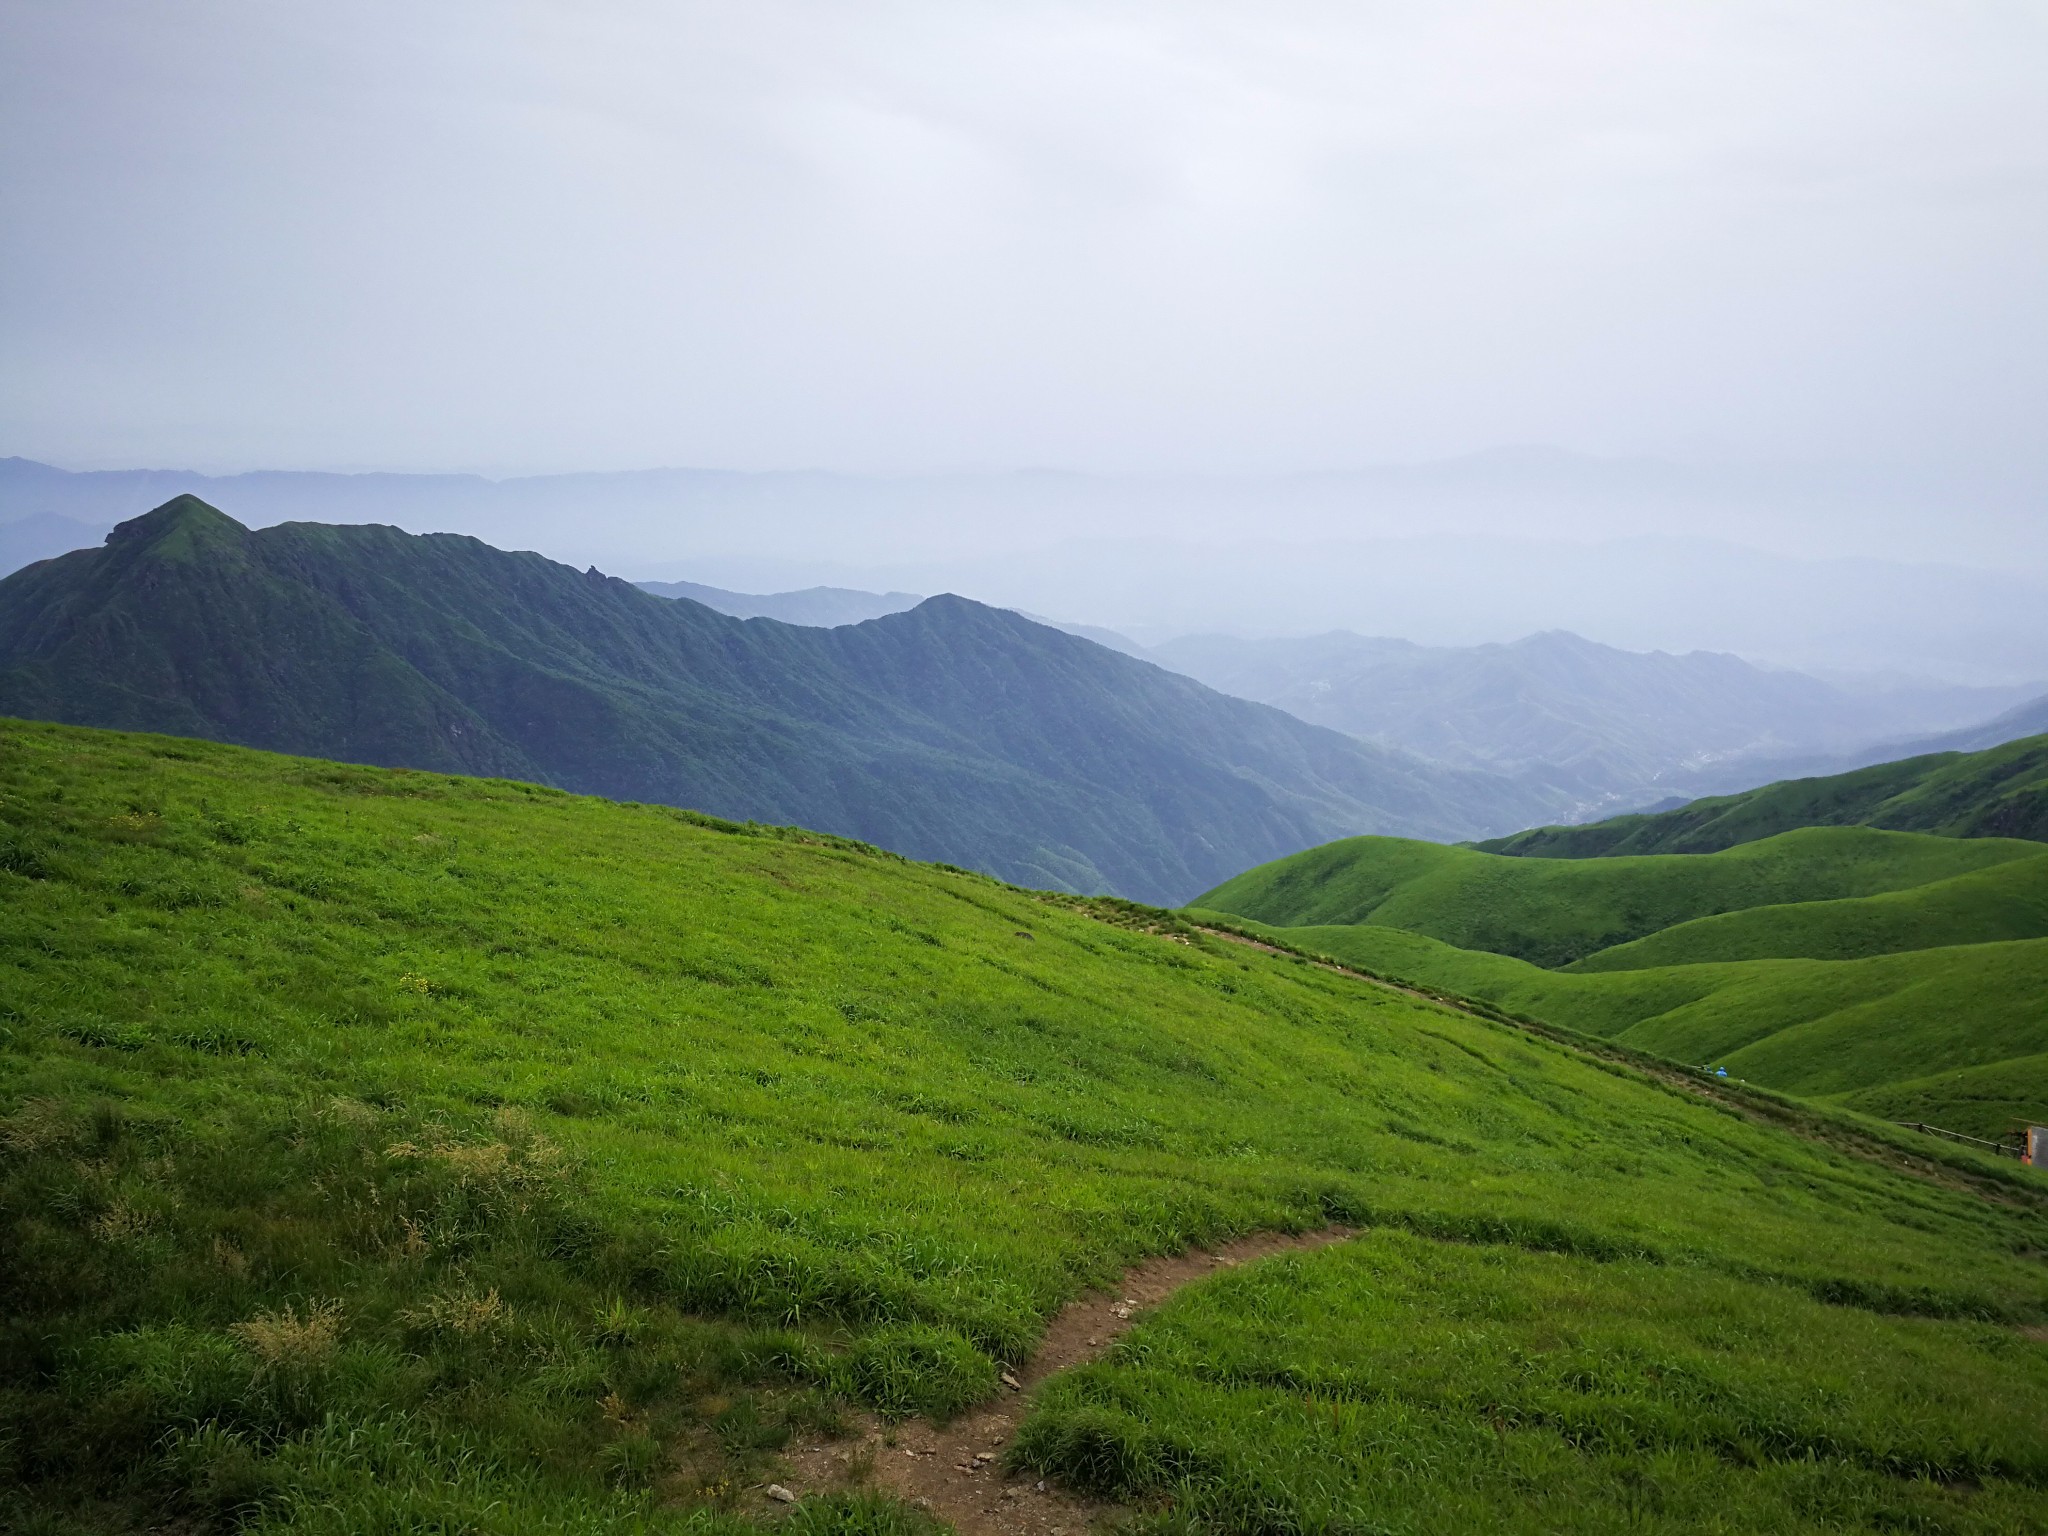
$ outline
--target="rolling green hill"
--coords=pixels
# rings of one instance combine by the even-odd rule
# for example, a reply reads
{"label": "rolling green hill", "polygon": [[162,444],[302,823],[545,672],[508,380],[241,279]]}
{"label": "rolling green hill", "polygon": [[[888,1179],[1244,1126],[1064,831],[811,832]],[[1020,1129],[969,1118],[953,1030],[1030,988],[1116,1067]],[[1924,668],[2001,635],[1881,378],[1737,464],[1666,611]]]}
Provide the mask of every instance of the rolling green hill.
{"label": "rolling green hill", "polygon": [[1636,940],[1603,949],[1574,963],[1575,970],[1616,970],[1734,960],[1773,958],[1847,959],[1919,949],[2048,937],[2048,852],[1942,880],[1873,896],[1768,905],[1681,922]]}
{"label": "rolling green hill", "polygon": [[1508,856],[1377,838],[1348,839],[1247,872],[1200,899],[1197,907],[1270,926],[1277,936],[1368,969],[1448,990],[1694,1065],[1711,1064],[1759,1083],[1897,1119],[1923,1120],[1995,1140],[2023,1119],[2048,1122],[2048,1080],[2039,1059],[2048,1049],[2048,857],[2033,842],[1813,826],[1704,854],[1620,855],[1581,859]]}
{"label": "rolling green hill", "polygon": [[2021,1119],[2048,1124],[2048,1018],[2048,939],[1947,947],[1855,960],[1761,960],[1592,972],[1547,970],[1506,956],[1463,949],[1404,930],[1372,925],[1272,928],[1272,936],[1383,975],[1400,977],[1694,1065],[1717,1066],[1750,1080],[1897,1120],[1923,1120],[1995,1140]]}
{"label": "rolling green hill", "polygon": [[1851,827],[1801,828],[1714,854],[1616,857],[1592,861],[1521,858],[1376,836],[1342,840],[1245,872],[1199,898],[1195,904],[1281,926],[1361,923],[1401,928],[1468,949],[1485,950],[1556,968],[1704,917],[1793,902],[1835,900],[1908,890],[2020,860],[2039,861],[2040,845],[2017,839],[1952,839]]}
{"label": "rolling green hill", "polygon": [[284,524],[253,532],[188,495],[116,528],[104,548],[74,552],[0,580],[0,712],[105,727],[159,730],[347,760],[513,777],[746,819],[798,822],[1039,885],[1175,900],[1257,861],[1344,833],[1371,829],[1449,838],[1540,816],[1553,800],[1501,777],[1437,767],[1298,722],[1007,612],[946,596],[868,623],[827,630],[728,617],[692,602],[659,598],[626,583],[452,535],[413,537],[390,527]]}
{"label": "rolling green hill", "polygon": [[[830,837],[496,781],[283,758],[200,742],[8,723],[0,745],[0,1524],[11,1529],[735,1533],[754,1528],[789,1438],[826,1436],[855,1409],[943,1414],[994,1393],[1056,1306],[1136,1257],[1255,1228],[1357,1227],[1353,1241],[1193,1285],[1109,1355],[1023,1404],[1018,1463],[1127,1501],[1134,1532],[1917,1528],[2020,1533],[2048,1520],[2047,1191],[2032,1173],[1835,1118],[1700,1096],[1532,1034],[1182,928],[1169,914],[1021,890]],[[928,1530],[920,1512],[859,1494],[802,1501],[781,1529],[804,1535]]]}
{"label": "rolling green hill", "polygon": [[2048,842],[2048,736],[2032,736],[1978,752],[1934,754],[1885,763],[1833,776],[1782,781],[1740,794],[1704,798],[1663,813],[1624,816],[1585,825],[1540,827],[1476,845],[1485,851],[1509,855],[1569,859],[1668,853],[1710,853],[1800,827],[1854,825],[1964,837],[2016,837]]}

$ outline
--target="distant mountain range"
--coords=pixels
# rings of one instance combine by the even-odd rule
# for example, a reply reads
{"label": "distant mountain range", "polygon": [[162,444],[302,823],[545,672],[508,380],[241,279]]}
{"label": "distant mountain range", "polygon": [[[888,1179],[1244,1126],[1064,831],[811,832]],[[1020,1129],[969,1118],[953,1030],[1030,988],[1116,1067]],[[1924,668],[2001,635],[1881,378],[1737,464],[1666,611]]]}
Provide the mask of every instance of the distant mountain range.
{"label": "distant mountain range", "polygon": [[[1210,634],[1171,639],[1147,649],[1113,630],[1045,618],[1024,616],[1188,675],[1225,693],[1276,706],[1304,720],[1438,762],[1542,784],[1542,817],[1571,821],[1739,790],[1776,779],[1842,771],[1865,763],[2004,740],[2041,727],[2048,705],[2027,687],[1972,687],[1864,673],[1815,678],[1705,651],[1676,655],[1625,650],[1554,631],[1507,644],[1434,647],[1340,631],[1308,638],[1249,640]],[[0,523],[0,570],[96,542],[103,532],[75,519],[164,479],[137,471],[76,476],[19,460],[0,461],[0,517],[30,505],[56,508]],[[647,592],[689,599],[735,617],[767,617],[805,626],[838,627],[909,610],[924,600],[912,591],[873,592],[829,585],[761,595],[690,581],[644,581]],[[470,500],[556,493],[555,482],[489,482],[467,477],[234,476],[232,485],[273,507],[357,504],[390,488],[399,508],[465,486]]]}
{"label": "distant mountain range", "polygon": [[[2027,687],[1971,687],[1903,677],[1849,676],[1829,681],[1705,651],[1679,655],[1625,651],[1558,630],[1502,645],[1435,647],[1341,632],[1306,638],[1246,639],[1220,635],[1190,635],[1146,648],[1113,631],[1025,615],[1196,678],[1221,692],[1282,708],[1297,718],[1432,760],[1514,774],[1536,771],[1570,796],[1573,818],[1741,787],[1805,771],[1832,771],[1919,751],[1962,750],[2048,729],[2048,698],[2032,698]],[[824,587],[779,594],[747,594],[685,582],[641,582],[658,595],[687,597],[738,617],[768,616],[799,624],[840,625],[910,608],[921,598]],[[2018,697],[2027,702],[1927,745],[1901,739],[1909,733],[1988,718]]]}
{"label": "distant mountain range", "polygon": [[[900,592],[878,593],[834,587],[814,587],[789,592],[762,594],[738,592],[686,581],[640,581],[636,585],[658,596],[689,599],[736,618],[768,617],[790,624],[820,627],[837,627],[905,611],[927,600],[922,595]],[[1024,618],[1133,656],[1152,659],[1146,649],[1120,633],[1097,626],[1069,623],[1024,611]]]}
{"label": "distant mountain range", "polygon": [[1244,867],[1352,831],[1464,839],[1556,817],[1566,798],[1542,779],[1446,767],[1348,738],[996,608],[942,595],[897,614],[835,629],[731,618],[693,601],[660,599],[626,582],[452,535],[414,536],[389,527],[290,523],[255,532],[186,495],[116,528],[105,545],[32,566],[0,582],[0,713],[108,727],[168,732],[345,760],[528,779],[607,796],[670,803],[729,817],[801,824],[1034,884],[1175,901]]}
{"label": "distant mountain range", "polygon": [[[67,471],[21,458],[0,458],[0,525],[39,514],[104,528],[185,492],[229,508],[253,528],[290,520],[388,523],[416,532],[457,532],[646,580],[683,579],[749,593],[826,586],[882,592],[963,592],[997,606],[1106,626],[1145,643],[1226,625],[1274,635],[1350,630],[1460,647],[1557,627],[1639,651],[1723,650],[1800,668],[1923,672],[1981,682],[2027,682],[2048,655],[2048,575],[2024,514],[2039,491],[1904,483],[1897,473],[1803,485],[1776,472],[1720,474],[1536,450],[1329,474],[1158,478],[1024,471],[898,476],[676,469],[491,478],[469,474],[258,472],[216,476],[176,470]],[[1815,526],[1879,529],[1888,503],[1896,526],[1926,527],[1928,506],[2012,496],[2015,542],[1988,560],[1980,546],[1955,548],[1984,567],[1853,557],[1797,558],[1760,549],[1789,508],[1832,509]]]}
{"label": "distant mountain range", "polygon": [[1510,644],[1439,648],[1339,632],[1310,638],[1249,640],[1214,635],[1185,637],[1151,648],[1150,657],[1228,693],[1276,705],[1302,719],[1439,761],[1514,773],[1539,763],[1577,784],[1585,812],[1769,780],[1787,758],[1837,755],[1931,727],[1983,720],[2030,690],[1928,685],[1853,690],[1795,672],[1761,668],[1734,656],[1705,652],[1677,655],[1626,651],[1561,632],[1540,633]]}
{"label": "distant mountain range", "polygon": [[660,597],[686,599],[738,618],[764,617],[799,626],[832,627],[858,623],[911,609],[925,600],[922,596],[905,593],[881,594],[824,586],[776,594],[747,594],[685,581],[642,581],[636,585]]}

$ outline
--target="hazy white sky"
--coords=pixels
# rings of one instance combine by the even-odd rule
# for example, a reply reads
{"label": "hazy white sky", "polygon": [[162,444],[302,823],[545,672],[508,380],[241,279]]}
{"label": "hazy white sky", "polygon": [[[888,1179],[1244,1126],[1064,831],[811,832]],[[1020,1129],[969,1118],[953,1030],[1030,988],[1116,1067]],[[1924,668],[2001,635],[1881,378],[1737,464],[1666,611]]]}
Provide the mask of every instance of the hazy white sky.
{"label": "hazy white sky", "polygon": [[540,470],[670,464],[906,470],[1027,464],[1146,471],[1322,469],[1521,443],[1704,460],[1890,461],[2042,484],[2048,447],[2048,8],[2038,0],[1225,4],[444,0],[0,0],[0,450],[66,463]]}

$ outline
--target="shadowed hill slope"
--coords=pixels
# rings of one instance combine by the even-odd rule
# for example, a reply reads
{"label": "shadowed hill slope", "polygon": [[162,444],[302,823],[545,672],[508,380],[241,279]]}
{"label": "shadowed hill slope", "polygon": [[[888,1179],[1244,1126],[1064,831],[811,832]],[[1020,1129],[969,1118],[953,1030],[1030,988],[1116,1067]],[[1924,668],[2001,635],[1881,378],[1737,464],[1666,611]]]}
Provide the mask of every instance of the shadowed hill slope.
{"label": "shadowed hill slope", "polygon": [[29,567],[0,584],[0,712],[83,724],[156,730],[371,763],[506,776],[747,819],[807,824],[1037,884],[1175,900],[1241,867],[1349,831],[1376,829],[1450,838],[1527,818],[1542,797],[1497,776],[1441,769],[1313,727],[1005,612],[947,596],[869,623],[827,630],[727,617],[695,603],[657,598],[626,583],[452,535],[417,537],[376,525],[281,524],[255,533],[186,496],[116,529],[105,546]]}

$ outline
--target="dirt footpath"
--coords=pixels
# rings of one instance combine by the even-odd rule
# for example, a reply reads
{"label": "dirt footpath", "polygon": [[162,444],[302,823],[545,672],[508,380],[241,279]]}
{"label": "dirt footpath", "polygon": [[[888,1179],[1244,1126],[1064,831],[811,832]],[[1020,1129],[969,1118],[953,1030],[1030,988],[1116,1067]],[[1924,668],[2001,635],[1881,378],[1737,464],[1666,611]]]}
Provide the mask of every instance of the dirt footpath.
{"label": "dirt footpath", "polygon": [[1151,1260],[1127,1271],[1115,1292],[1085,1295],[1056,1314],[1031,1360],[1006,1381],[1001,1396],[940,1428],[918,1419],[887,1429],[877,1420],[864,1420],[856,1434],[841,1440],[792,1448],[781,1486],[798,1497],[860,1486],[886,1491],[952,1524],[965,1536],[1079,1536],[1112,1507],[1024,1475],[1006,1476],[999,1463],[1025,1413],[1032,1390],[1052,1375],[1100,1356],[1144,1312],[1180,1288],[1225,1268],[1270,1255],[1321,1248],[1352,1235],[1348,1229],[1332,1228],[1305,1234],[1257,1234],[1213,1249]]}

